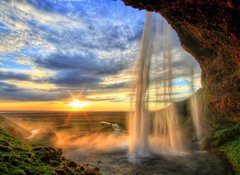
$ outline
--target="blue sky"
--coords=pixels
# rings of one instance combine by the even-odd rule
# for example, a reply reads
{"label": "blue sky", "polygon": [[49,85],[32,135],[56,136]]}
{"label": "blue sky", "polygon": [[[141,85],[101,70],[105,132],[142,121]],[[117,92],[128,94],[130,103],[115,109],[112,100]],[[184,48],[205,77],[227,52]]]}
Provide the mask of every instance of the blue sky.
{"label": "blue sky", "polygon": [[[46,0],[42,1],[36,0],[8,1],[2,0],[0,4],[0,81],[1,85],[0,92],[0,101],[52,101],[63,100],[69,97],[69,90],[73,95],[77,94],[81,91],[82,98],[87,100],[98,101],[128,101],[131,89],[129,85],[133,80],[134,65],[138,54],[145,17],[145,11],[140,11],[124,5],[122,1],[104,0]],[[181,72],[182,77],[174,81],[177,86],[186,86],[188,80],[184,75],[188,71],[185,71],[191,62],[191,56],[184,52],[180,47],[176,33],[174,33],[174,46],[173,51],[176,57],[174,64],[176,68],[176,72]],[[196,80],[198,80],[200,70],[195,62],[196,70]],[[188,90],[183,90],[185,94],[180,97],[187,96]]]}

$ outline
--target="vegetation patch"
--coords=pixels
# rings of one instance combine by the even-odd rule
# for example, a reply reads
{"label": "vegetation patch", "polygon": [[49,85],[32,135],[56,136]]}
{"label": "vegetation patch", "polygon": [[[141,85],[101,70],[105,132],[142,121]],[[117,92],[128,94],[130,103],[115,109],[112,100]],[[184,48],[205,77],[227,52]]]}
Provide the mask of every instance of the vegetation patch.
{"label": "vegetation patch", "polygon": [[56,149],[52,147],[33,147],[28,143],[24,141],[17,139],[9,134],[0,128],[0,171],[2,175],[100,175],[99,168],[86,168],[80,165],[71,160],[65,158],[62,154],[62,149]]}
{"label": "vegetation patch", "polygon": [[234,175],[240,175],[240,124],[226,124],[224,125],[217,125],[212,135],[211,140],[211,145],[210,143],[211,149],[212,151],[220,153],[227,161],[231,164],[233,172]]}

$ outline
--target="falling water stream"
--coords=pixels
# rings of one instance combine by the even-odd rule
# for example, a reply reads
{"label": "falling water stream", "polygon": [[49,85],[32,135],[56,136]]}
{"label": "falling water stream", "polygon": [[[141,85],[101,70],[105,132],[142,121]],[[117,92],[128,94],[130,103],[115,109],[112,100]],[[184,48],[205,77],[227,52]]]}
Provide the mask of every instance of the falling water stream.
{"label": "falling water stream", "polygon": [[164,63],[163,66],[167,66],[165,73],[165,77],[163,81],[163,90],[164,88],[163,100],[168,102],[171,106],[161,110],[155,112],[151,130],[153,131],[152,134],[149,131],[150,117],[150,113],[148,109],[148,101],[151,94],[149,93],[150,75],[150,70],[151,60],[153,55],[153,51],[152,47],[154,39],[153,40],[154,35],[152,34],[154,25],[151,12],[147,13],[141,45],[136,76],[136,85],[135,110],[134,114],[130,118],[130,132],[129,155],[129,160],[132,162],[136,162],[139,157],[144,157],[148,156],[150,152],[178,152],[184,150],[183,139],[182,133],[179,124],[177,111],[175,110],[175,106],[171,104],[172,100],[172,81],[173,77],[172,62],[172,39],[171,32],[169,28],[165,28],[165,38],[163,50],[163,59]]}
{"label": "falling water stream", "polygon": [[197,94],[193,94],[190,99],[191,106],[190,104],[191,109],[191,113],[194,125],[196,132],[197,140],[199,140],[200,141],[202,137],[202,129],[200,117],[202,112],[200,110],[199,105],[200,107],[199,102],[199,100]]}
{"label": "falling water stream", "polygon": [[130,126],[129,133],[130,131],[129,146],[129,157],[130,161],[135,162],[137,157],[140,156],[144,157],[148,155],[148,135],[149,127],[148,129],[149,123],[149,116],[146,103],[147,99],[147,92],[149,84],[149,75],[151,59],[152,55],[151,37],[152,29],[151,31],[152,25],[152,13],[147,13],[141,45],[139,57],[138,61],[138,65],[136,77],[136,94],[135,111],[130,118]]}
{"label": "falling water stream", "polygon": [[165,108],[154,112],[154,116],[152,124],[153,129],[151,146],[154,153],[179,153],[186,150],[183,143],[183,134],[180,127],[178,113],[175,106],[173,102],[172,91],[173,87],[172,83],[173,75],[172,61],[173,63],[172,48],[172,35],[170,27],[164,24],[163,28],[163,32],[160,36],[163,40],[162,49],[163,47],[163,62],[160,68],[162,68],[164,76],[162,87],[163,91],[162,100],[165,104],[166,103],[171,105],[165,105]]}
{"label": "falling water stream", "polygon": [[194,66],[192,63],[191,68],[191,86],[192,96],[190,98],[190,104],[191,114],[194,126],[196,133],[196,137],[199,142],[202,138],[203,137],[201,121],[201,116],[203,115],[203,111],[201,111],[200,104],[200,98],[198,93],[195,93],[194,89]]}

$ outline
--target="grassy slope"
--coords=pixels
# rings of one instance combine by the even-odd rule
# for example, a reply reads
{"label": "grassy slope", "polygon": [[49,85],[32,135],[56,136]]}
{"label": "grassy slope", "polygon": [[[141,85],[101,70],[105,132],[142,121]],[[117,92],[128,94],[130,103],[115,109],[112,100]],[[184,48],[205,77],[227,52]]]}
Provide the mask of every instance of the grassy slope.
{"label": "grassy slope", "polygon": [[0,129],[2,129],[13,135],[18,138],[25,138],[31,135],[31,133],[25,129],[11,121],[2,116],[0,116]]}
{"label": "grassy slope", "polygon": [[53,175],[57,174],[64,175],[64,174],[69,175],[83,175],[87,174],[96,175],[100,174],[98,168],[92,169],[86,169],[83,167],[78,165],[74,162],[63,157],[61,149],[57,149],[50,147],[33,147],[27,143],[14,137],[10,135],[4,130],[0,129],[0,170],[0,174],[7,175]]}
{"label": "grassy slope", "polygon": [[211,138],[211,143],[210,147],[212,151],[219,153],[231,164],[233,170],[233,174],[236,175],[240,175],[240,124],[231,124],[227,125],[220,125],[216,126],[215,130],[212,135]]}
{"label": "grassy slope", "polygon": [[98,168],[85,168],[76,164],[76,163],[63,157],[61,149],[56,149],[52,147],[36,147],[32,146],[29,142],[24,141],[22,138],[29,136],[30,132],[21,127],[7,119],[1,116],[0,117],[0,174],[3,175],[58,175],[56,174],[63,175],[98,175],[100,174]]}

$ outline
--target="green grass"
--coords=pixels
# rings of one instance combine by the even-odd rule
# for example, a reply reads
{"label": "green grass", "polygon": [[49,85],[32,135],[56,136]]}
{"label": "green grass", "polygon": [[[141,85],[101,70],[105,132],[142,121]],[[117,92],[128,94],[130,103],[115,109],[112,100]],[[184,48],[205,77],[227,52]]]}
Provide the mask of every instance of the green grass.
{"label": "green grass", "polygon": [[234,172],[235,170],[235,175],[240,175],[240,138],[239,138],[225,144],[220,147],[220,151],[223,152],[223,153],[231,164],[232,165]]}
{"label": "green grass", "polygon": [[234,172],[234,175],[240,175],[240,124],[231,124],[229,125],[218,125],[215,129],[215,131],[212,136],[211,141],[211,149],[220,153],[231,165]]}
{"label": "green grass", "polygon": [[0,174],[5,175],[55,175],[59,174],[74,175],[83,175],[87,174],[96,175],[100,174],[98,169],[87,169],[83,167],[78,165],[74,162],[63,157],[61,149],[56,149],[52,147],[33,147],[28,143],[24,141],[17,139],[9,134],[0,128]]}

